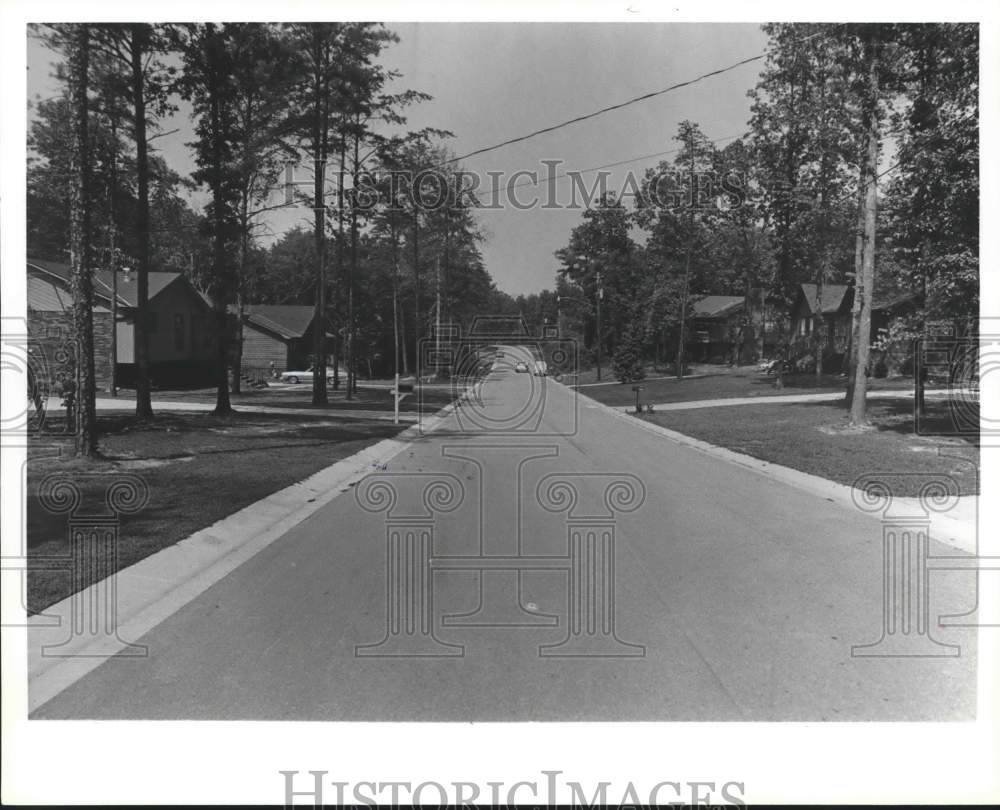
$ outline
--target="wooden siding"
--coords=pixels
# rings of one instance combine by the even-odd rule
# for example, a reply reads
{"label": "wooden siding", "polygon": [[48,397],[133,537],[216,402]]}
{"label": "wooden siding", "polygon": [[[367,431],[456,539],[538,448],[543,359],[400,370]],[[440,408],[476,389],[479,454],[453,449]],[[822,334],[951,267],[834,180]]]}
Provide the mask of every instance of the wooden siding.
{"label": "wooden siding", "polygon": [[243,367],[256,368],[269,368],[272,361],[278,371],[287,370],[288,354],[288,349],[285,342],[277,337],[256,328],[250,324],[244,324],[243,360]]}

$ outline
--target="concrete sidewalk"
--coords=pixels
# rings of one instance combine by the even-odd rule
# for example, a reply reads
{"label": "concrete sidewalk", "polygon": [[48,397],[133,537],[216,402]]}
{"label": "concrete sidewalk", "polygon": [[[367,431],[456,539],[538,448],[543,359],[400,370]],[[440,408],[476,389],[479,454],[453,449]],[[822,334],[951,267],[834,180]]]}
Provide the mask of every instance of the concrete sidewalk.
{"label": "concrete sidewalk", "polygon": [[[245,413],[340,416],[350,418],[393,421],[393,412],[384,410],[332,408],[327,410],[309,407],[287,407],[260,405],[245,405],[236,403],[232,406],[236,412]],[[154,412],[166,411],[171,412],[209,412],[215,409],[214,403],[186,401],[163,401],[157,400],[153,402]],[[97,411],[134,411],[135,401],[131,399],[97,398],[96,403]],[[47,419],[57,419],[64,418],[65,412],[58,397],[50,397],[47,402],[46,409]],[[413,412],[400,411],[400,422],[418,422],[418,414]]]}
{"label": "concrete sidewalk", "polygon": [[[722,398],[682,402],[654,403],[653,408],[657,411],[668,411],[744,405],[777,404],[788,404],[843,400],[845,396],[843,391],[810,394],[774,395],[747,397]],[[878,390],[867,392],[868,399],[890,399],[895,398],[912,399],[914,395],[911,390]],[[964,391],[937,390],[925,392],[926,398],[935,398],[958,394],[964,396],[972,396],[971,392]],[[614,406],[619,410],[626,412],[634,411],[634,406]]]}

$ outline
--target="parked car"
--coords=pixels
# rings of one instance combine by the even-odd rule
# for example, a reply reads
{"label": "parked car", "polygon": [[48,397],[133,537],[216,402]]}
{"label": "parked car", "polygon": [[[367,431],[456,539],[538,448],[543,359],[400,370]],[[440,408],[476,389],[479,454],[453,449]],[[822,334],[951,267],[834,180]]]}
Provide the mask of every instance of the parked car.
{"label": "parked car", "polygon": [[[280,381],[291,384],[297,384],[301,382],[312,382],[314,375],[314,366],[309,366],[306,370],[302,371],[291,370],[283,372],[280,376]],[[328,370],[327,385],[332,384],[332,377]]]}
{"label": "parked car", "polygon": [[788,375],[794,371],[793,364],[788,361],[779,359],[772,359],[774,360],[764,361],[758,366],[759,370],[768,375],[777,374],[779,370]]}
{"label": "parked car", "polygon": [[528,373],[528,367],[526,363],[522,361],[517,361],[514,365],[515,372],[520,373]]}

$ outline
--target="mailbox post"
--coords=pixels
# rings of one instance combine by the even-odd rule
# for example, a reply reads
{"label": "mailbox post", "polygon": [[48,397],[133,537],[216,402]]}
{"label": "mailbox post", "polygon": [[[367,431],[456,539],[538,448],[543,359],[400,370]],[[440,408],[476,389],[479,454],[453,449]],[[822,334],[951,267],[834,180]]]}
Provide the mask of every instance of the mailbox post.
{"label": "mailbox post", "polygon": [[414,387],[414,383],[400,383],[398,372],[395,376],[395,382],[394,387],[391,392],[394,398],[394,424],[399,425],[399,406],[400,402],[404,397],[413,393]]}
{"label": "mailbox post", "polygon": [[633,385],[632,389],[635,393],[635,414],[641,414],[642,412],[640,402],[640,391],[643,390],[643,387],[638,385]]}

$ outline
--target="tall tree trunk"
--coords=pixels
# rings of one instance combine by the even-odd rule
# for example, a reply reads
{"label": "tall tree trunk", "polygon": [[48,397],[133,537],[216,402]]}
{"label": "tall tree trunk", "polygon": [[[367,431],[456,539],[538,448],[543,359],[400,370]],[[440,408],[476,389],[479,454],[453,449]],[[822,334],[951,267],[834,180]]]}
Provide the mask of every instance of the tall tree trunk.
{"label": "tall tree trunk", "polygon": [[409,376],[409,368],[408,349],[406,337],[405,321],[406,317],[405,309],[400,301],[399,324],[400,333],[399,340],[399,350],[401,354],[402,362],[402,372],[404,376]]}
{"label": "tall tree trunk", "polygon": [[817,275],[816,282],[815,309],[816,313],[813,328],[813,348],[815,360],[815,377],[818,385],[822,375],[823,338],[825,333],[825,315],[822,303],[824,275],[824,269],[822,263]]}
{"label": "tall tree trunk", "polygon": [[234,370],[232,385],[232,393],[241,394],[242,382],[244,328],[245,284],[247,269],[247,263],[249,232],[249,225],[248,202],[245,195],[241,202],[240,241],[236,285],[236,320]]}
{"label": "tall tree trunk", "polygon": [[350,231],[350,262],[347,283],[347,330],[348,338],[347,399],[352,399],[356,389],[356,350],[354,308],[354,288],[358,258],[358,249],[357,184],[358,180],[359,163],[360,137],[356,129],[353,139],[352,189],[351,200]]}
{"label": "tall tree trunk", "polygon": [[237,394],[242,393],[243,385],[243,317],[246,303],[247,265],[250,249],[250,223],[249,198],[244,194],[240,204],[240,250],[236,270],[236,340],[234,365],[233,384],[232,393]]}
{"label": "tall tree trunk", "polygon": [[135,219],[137,235],[137,305],[134,319],[136,372],[136,415],[140,420],[153,418],[150,389],[149,348],[149,324],[148,277],[150,261],[149,200],[149,169],[146,124],[146,110],[143,62],[147,55],[147,45],[148,35],[147,24],[133,24],[130,31],[131,88],[134,116],[134,138],[136,145],[137,198]]}
{"label": "tall tree trunk", "polygon": [[88,84],[90,45],[90,27],[81,24],[73,26],[72,41],[68,50],[69,74],[73,121],[71,195],[70,200],[70,234],[73,305],[73,321],[77,352],[76,367],[75,451],[78,456],[91,457],[97,453],[96,400],[93,319],[93,294],[91,242],[90,187],[90,147],[88,127]]}
{"label": "tall tree trunk", "polygon": [[118,154],[117,115],[111,114],[109,120],[112,154],[109,196],[108,241],[109,247],[109,259],[108,264],[112,282],[111,311],[111,326],[109,383],[108,390],[112,397],[117,397],[117,366],[118,362],[117,343],[118,304],[117,285],[119,267],[116,236],[117,228]]}
{"label": "tall tree trunk", "polygon": [[[862,271],[862,265],[864,249],[864,204],[859,193],[855,232],[854,281],[854,289],[852,303],[851,326],[848,338],[848,356],[846,403],[850,407],[853,397],[855,378],[855,372],[857,365],[857,348],[859,341],[863,276]],[[861,171],[859,192],[863,190],[864,184],[864,170]]]}
{"label": "tall tree trunk", "polygon": [[[345,276],[344,245],[345,241],[344,192],[346,149],[346,137],[342,127],[339,142],[338,186],[337,197],[337,269],[335,310],[338,315],[343,312],[340,308],[341,293]],[[333,387],[335,391],[340,389],[340,353],[344,350],[345,340],[340,331],[335,331],[334,344],[334,370]]]}
{"label": "tall tree trunk", "polygon": [[[683,287],[680,303],[680,309],[678,341],[675,365],[675,373],[678,380],[682,379],[684,374],[686,313],[689,290],[692,246],[692,239],[689,235],[685,258],[685,269]],[[600,334],[597,339],[600,341]]]}
{"label": "tall tree trunk", "polygon": [[326,223],[325,183],[327,132],[326,96],[328,89],[325,85],[326,61],[322,33],[317,29],[314,34],[314,113],[312,147],[314,162],[314,238],[316,258],[316,281],[313,326],[313,360],[312,405],[323,405],[327,403],[325,338],[326,334]]}
{"label": "tall tree trunk", "polygon": [[420,382],[420,375],[422,362],[421,351],[421,341],[423,332],[421,318],[421,290],[419,260],[419,205],[416,187],[411,187],[413,200],[413,251],[414,297],[414,312],[415,372],[418,386]]}
{"label": "tall tree trunk", "polygon": [[392,253],[393,308],[394,374],[398,376],[400,372],[399,296],[399,251],[396,218],[396,202],[393,198],[391,204],[390,217]]}
{"label": "tall tree trunk", "polygon": [[879,62],[876,42],[870,39],[867,43],[868,59],[868,79],[866,111],[866,150],[864,196],[864,231],[862,265],[862,291],[859,314],[858,339],[855,351],[857,359],[854,374],[854,387],[850,410],[850,424],[856,426],[866,423],[867,371],[870,347],[871,315],[874,286],[877,203],[877,177],[879,146],[878,100],[879,96]]}
{"label": "tall tree trunk", "polygon": [[[222,44],[214,30],[208,41],[211,76],[210,120],[212,143],[212,165],[213,269],[214,286],[213,305],[216,323],[217,347],[217,386],[215,415],[227,415],[232,413],[229,385],[229,329],[227,310],[231,289],[227,254],[227,232],[226,209],[227,203],[223,186],[224,161],[221,101],[222,83],[225,79],[219,61]],[[239,368],[235,368],[234,374],[239,375]]]}

